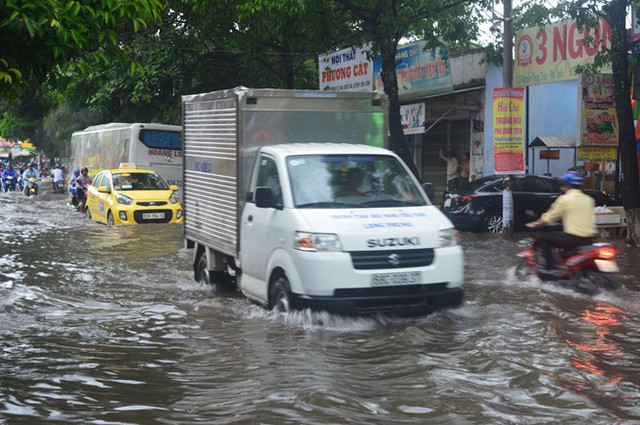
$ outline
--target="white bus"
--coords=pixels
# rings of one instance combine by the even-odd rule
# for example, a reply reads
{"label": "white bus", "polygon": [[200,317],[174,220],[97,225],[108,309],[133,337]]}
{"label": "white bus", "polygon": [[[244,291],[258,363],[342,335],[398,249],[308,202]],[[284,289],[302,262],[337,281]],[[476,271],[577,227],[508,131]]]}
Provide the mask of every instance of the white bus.
{"label": "white bus", "polygon": [[73,133],[71,141],[71,168],[89,167],[89,175],[95,175],[99,170],[117,168],[120,163],[135,163],[138,168],[149,168],[155,170],[166,180],[169,185],[177,184],[182,194],[183,178],[183,163],[182,130],[181,126],[147,123],[110,123],[91,127]]}

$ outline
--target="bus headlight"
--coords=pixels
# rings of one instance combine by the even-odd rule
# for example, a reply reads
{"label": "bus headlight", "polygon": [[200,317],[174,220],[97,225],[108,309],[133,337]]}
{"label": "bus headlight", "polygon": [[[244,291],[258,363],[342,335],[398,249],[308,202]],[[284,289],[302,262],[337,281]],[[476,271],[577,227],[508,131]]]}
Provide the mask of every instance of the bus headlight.
{"label": "bus headlight", "polygon": [[334,234],[312,233],[298,231],[294,233],[294,249],[312,252],[338,252],[342,251],[341,243],[338,235]]}
{"label": "bus headlight", "polygon": [[124,205],[130,205],[133,203],[133,199],[127,196],[122,194],[118,194],[116,197],[117,202]]}
{"label": "bus headlight", "polygon": [[448,247],[457,245],[459,241],[459,236],[458,232],[454,229],[439,230],[439,247]]}
{"label": "bus headlight", "polygon": [[177,192],[174,192],[170,195],[169,200],[172,204],[174,204],[178,203],[179,199],[179,196]]}

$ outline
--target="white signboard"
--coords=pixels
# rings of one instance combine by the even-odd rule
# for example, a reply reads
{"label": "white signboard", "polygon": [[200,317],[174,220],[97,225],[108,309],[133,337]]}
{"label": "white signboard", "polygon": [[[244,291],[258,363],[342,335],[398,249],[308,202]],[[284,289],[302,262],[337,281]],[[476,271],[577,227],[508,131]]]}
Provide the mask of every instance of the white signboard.
{"label": "white signboard", "polygon": [[344,91],[373,91],[373,64],[367,57],[367,52],[371,46],[364,46],[362,47],[344,49],[336,52],[323,55],[319,55],[318,61],[319,65],[319,90]]}
{"label": "white signboard", "polygon": [[405,135],[424,133],[425,131],[425,107],[424,103],[415,103],[417,104],[401,105],[400,110],[403,129]]}

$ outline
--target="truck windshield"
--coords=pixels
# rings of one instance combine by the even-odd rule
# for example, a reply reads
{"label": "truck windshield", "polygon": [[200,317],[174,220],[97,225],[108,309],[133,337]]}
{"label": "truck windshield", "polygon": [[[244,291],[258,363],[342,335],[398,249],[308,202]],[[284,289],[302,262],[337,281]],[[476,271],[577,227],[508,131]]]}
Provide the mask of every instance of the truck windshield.
{"label": "truck windshield", "polygon": [[378,207],[423,206],[428,204],[411,177],[395,157],[384,155],[307,155],[287,157],[287,164],[295,208],[363,208]]}

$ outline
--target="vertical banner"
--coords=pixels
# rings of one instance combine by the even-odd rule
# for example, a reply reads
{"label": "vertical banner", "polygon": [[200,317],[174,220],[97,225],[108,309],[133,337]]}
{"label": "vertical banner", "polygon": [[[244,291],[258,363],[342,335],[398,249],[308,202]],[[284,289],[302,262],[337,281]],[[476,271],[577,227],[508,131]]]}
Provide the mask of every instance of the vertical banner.
{"label": "vertical banner", "polygon": [[581,146],[618,146],[618,127],[614,96],[614,80],[612,74],[583,74],[580,83],[580,132]]}
{"label": "vertical banner", "polygon": [[525,173],[524,158],[525,147],[524,134],[525,107],[524,102],[524,88],[493,88],[493,121],[494,143],[494,168],[495,174],[521,174]]}

